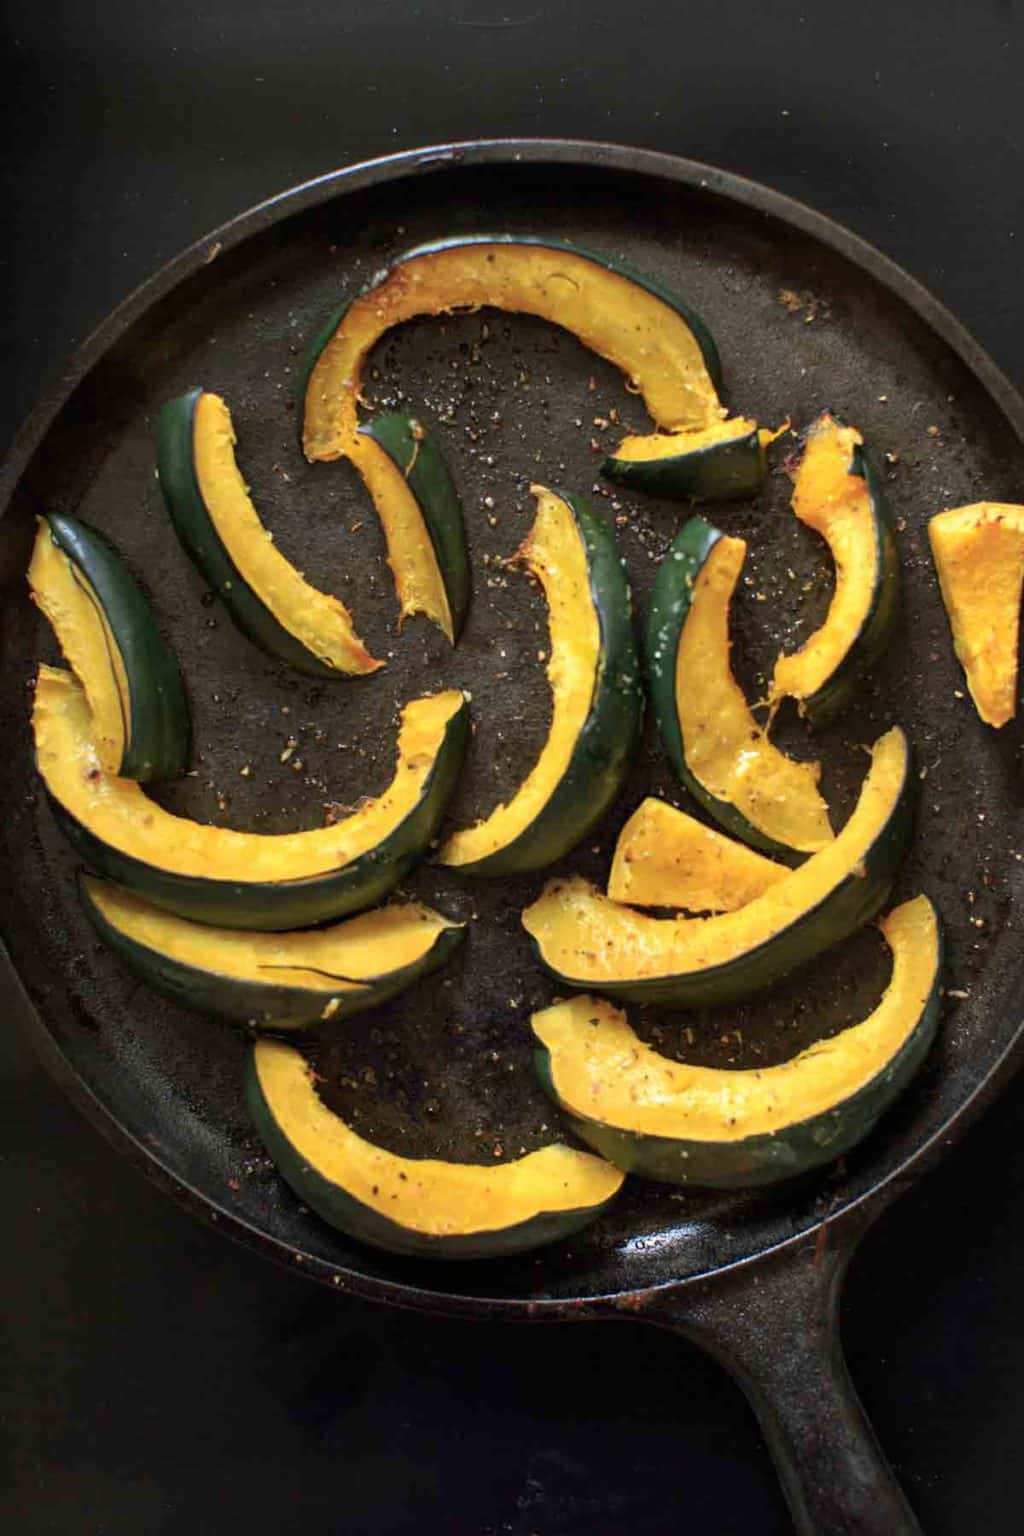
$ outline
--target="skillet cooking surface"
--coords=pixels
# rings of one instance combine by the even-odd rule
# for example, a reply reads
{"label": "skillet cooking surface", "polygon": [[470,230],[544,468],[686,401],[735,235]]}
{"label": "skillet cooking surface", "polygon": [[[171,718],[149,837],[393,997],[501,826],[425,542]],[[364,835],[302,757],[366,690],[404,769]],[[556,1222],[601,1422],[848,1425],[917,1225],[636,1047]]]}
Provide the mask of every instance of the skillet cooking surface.
{"label": "skillet cooking surface", "polygon": [[[0,820],[11,866],[0,909],[10,954],[43,1021],[51,1063],[103,1127],[204,1214],[335,1284],[451,1289],[464,1297],[557,1304],[701,1275],[787,1240],[885,1180],[940,1128],[1003,1056],[1019,1025],[1019,937],[1010,904],[1022,878],[1020,727],[988,732],[964,697],[927,549],[926,518],[946,505],[1020,496],[1024,451],[1006,416],[958,355],[916,312],[858,264],[785,221],[785,201],[725,178],[731,197],[700,187],[700,169],[631,152],[602,152],[610,164],[474,164],[470,162],[303,193],[240,221],[250,236],[220,250],[154,302],[134,301],[123,333],[55,417],[3,521],[2,720],[9,761],[0,785]],[[431,236],[504,230],[570,239],[658,277],[698,309],[719,341],[733,410],[802,427],[826,406],[861,428],[889,490],[904,565],[900,623],[887,663],[850,716],[812,741],[794,717],[782,723],[782,744],[824,760],[828,798],[844,818],[867,764],[860,749],[896,719],[911,732],[922,777],[918,837],[895,896],[927,891],[948,927],[950,989],[940,1040],[912,1089],[846,1164],[757,1195],[684,1192],[632,1180],[607,1217],[570,1242],[522,1259],[454,1266],[397,1260],[354,1245],[304,1210],[268,1164],[246,1122],[240,1084],[246,1039],[229,1027],[179,1010],[139,986],[100,945],[77,907],[74,859],[53,825],[33,769],[28,726],[31,679],[39,659],[57,660],[49,630],[28,604],[23,578],[37,509],[73,511],[111,536],[148,587],[186,673],[193,706],[197,774],[157,793],[176,812],[270,832],[319,824],[327,804],[349,804],[390,777],[397,703],[438,686],[463,685],[472,693],[476,735],[452,820],[472,819],[513,788],[546,734],[545,609],[527,580],[492,563],[516,547],[532,519],[531,480],[584,491],[616,525],[639,612],[684,508],[597,483],[598,450],[647,419],[616,373],[554,327],[492,311],[413,323],[383,340],[366,378],[375,407],[404,407],[434,424],[462,492],[474,559],[474,607],[456,652],[421,618],[396,633],[394,592],[374,511],[348,466],[304,464],[292,398],[300,353],[324,317],[402,250]],[[528,1012],[558,993],[531,957],[517,915],[545,878],[479,883],[427,867],[402,888],[474,923],[462,959],[403,1000],[341,1025],[319,1057],[333,1100],[394,1149],[491,1160],[543,1141],[558,1120],[532,1078]],[[178,546],[154,480],[156,415],[163,400],[197,382],[224,395],[235,416],[241,465],[266,522],[312,582],[340,593],[372,650],[394,658],[374,679],[318,686],[286,672],[240,638]],[[718,1066],[778,1061],[869,1010],[886,977],[882,942],[869,932],[758,1004],[679,1017],[632,1009],[634,1023],[661,1048]],[[734,609],[735,662],[752,698],[780,642],[795,643],[819,621],[827,602],[825,546],[792,518],[782,443],[760,500],[708,509],[710,519],[751,546]],[[613,813],[588,845],[557,868],[604,877],[618,825],[646,792],[681,801],[648,722],[641,762]]]}

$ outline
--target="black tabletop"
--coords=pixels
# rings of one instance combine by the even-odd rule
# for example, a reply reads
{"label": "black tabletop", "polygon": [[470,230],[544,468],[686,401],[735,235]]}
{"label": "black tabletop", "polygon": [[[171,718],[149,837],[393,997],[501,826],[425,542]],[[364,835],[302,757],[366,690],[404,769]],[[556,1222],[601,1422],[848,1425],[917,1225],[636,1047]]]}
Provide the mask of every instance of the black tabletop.
{"label": "black tabletop", "polygon": [[[678,152],[769,182],[848,224],[918,275],[965,321],[1019,385],[1024,385],[1024,115],[1021,110],[1024,10],[1017,0],[944,0],[944,5],[767,0],[761,6],[690,0],[631,7],[594,0],[382,0],[361,8],[341,0],[107,0],[4,1],[2,39],[4,335],[0,433],[11,433],[47,375],[118,299],[162,260],[244,206],[338,165],[420,143],[505,134],[604,138]],[[329,1295],[200,1228],[120,1161],[59,1095],[29,1054],[9,999],[0,1031],[0,1203],[8,1233],[0,1263],[0,1529],[14,1533],[273,1533],[295,1527],[365,1536],[450,1532],[460,1536],[664,1536],[678,1529],[769,1536],[790,1529],[751,1411],[723,1371],[689,1347],[638,1324],[524,1327],[428,1320]],[[1024,1406],[1022,1091],[1013,1087],[937,1172],[888,1212],[866,1241],[847,1282],[843,1324],[849,1364],[868,1411],[929,1533],[1016,1532],[1024,1519],[1024,1468],[1017,1437]]]}

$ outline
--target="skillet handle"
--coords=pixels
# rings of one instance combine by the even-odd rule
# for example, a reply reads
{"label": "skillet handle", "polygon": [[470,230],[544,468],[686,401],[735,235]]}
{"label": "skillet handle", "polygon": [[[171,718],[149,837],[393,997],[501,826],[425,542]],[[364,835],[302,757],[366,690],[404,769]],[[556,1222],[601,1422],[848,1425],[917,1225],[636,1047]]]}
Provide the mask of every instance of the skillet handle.
{"label": "skillet handle", "polygon": [[771,1451],[799,1536],[921,1536],[920,1528],[859,1403],[841,1353],[838,1313],[841,1284],[857,1235],[846,1231],[838,1244],[829,1225],[818,1229],[817,1241],[793,1245],[752,1265],[741,1266],[706,1286],[652,1293],[636,1315],[685,1335],[716,1357],[739,1382],[755,1411]]}

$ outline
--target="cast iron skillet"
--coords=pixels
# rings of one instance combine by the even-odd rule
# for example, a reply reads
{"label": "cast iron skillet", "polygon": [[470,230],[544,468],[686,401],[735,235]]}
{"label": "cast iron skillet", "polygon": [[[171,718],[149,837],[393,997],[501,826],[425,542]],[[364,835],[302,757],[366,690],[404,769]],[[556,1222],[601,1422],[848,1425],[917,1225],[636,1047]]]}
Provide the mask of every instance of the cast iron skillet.
{"label": "cast iron skillet", "polygon": [[[932,511],[982,497],[1012,500],[1024,481],[1024,403],[974,342],[915,282],[854,236],[776,193],[704,166],[649,152],[556,140],[465,144],[394,156],[321,178],[239,217],[145,283],[86,344],[21,431],[0,476],[1,717],[10,765],[0,780],[0,819],[9,865],[0,905],[4,933],[44,1060],[102,1131],[196,1212],[253,1247],[339,1289],[422,1309],[507,1318],[643,1318],[702,1343],[739,1377],[761,1418],[800,1531],[894,1536],[917,1528],[848,1383],[838,1343],[837,1298],[850,1251],[871,1220],[958,1135],[1020,1059],[1022,967],[1013,898],[1020,881],[1019,731],[986,732],[963,697],[923,535]],[[387,778],[396,701],[444,681],[472,688],[478,732],[455,819],[476,815],[515,782],[544,735],[543,612],[529,586],[483,560],[513,550],[528,522],[531,478],[588,490],[612,408],[637,427],[645,419],[617,376],[559,332],[528,320],[483,313],[409,326],[378,348],[368,386],[378,403],[401,403],[434,421],[464,491],[477,570],[472,620],[456,653],[422,622],[394,633],[394,603],[375,518],[345,466],[304,466],[296,442],[292,387],[301,348],[326,313],[401,250],[426,237],[491,229],[566,236],[660,277],[701,312],[719,341],[736,410],[804,424],[826,405],[860,426],[885,472],[901,533],[904,579],[899,632],[887,665],[851,717],[818,741],[832,801],[845,812],[863,772],[862,744],[898,717],[915,740],[922,779],[918,838],[898,896],[925,889],[943,910],[950,942],[949,998],[939,1043],[911,1092],[845,1164],[760,1194],[682,1193],[636,1182],[597,1227],[540,1255],[459,1265],[404,1262],[353,1245],[309,1214],[273,1174],[246,1124],[240,1090],[243,1037],[160,1002],[121,971],[84,923],[75,897],[75,863],[54,828],[34,774],[27,728],[30,680],[53,643],[25,598],[23,574],[38,508],[73,510],[111,534],[148,586],[189,678],[199,755],[196,775],[161,792],[169,806],[269,831],[316,823],[324,802],[350,800]],[[324,1062],[346,1108],[390,1145],[487,1159],[542,1140],[551,1117],[530,1070],[527,1012],[554,993],[527,952],[516,915],[537,882],[475,886],[427,868],[408,887],[476,920],[464,961],[414,998],[340,1032]],[[225,394],[236,413],[244,467],[269,523],[311,576],[346,596],[365,635],[395,659],[371,681],[314,688],[259,656],[213,605],[172,537],[154,479],[153,421],[163,399],[196,381]],[[756,1006],[690,1018],[689,1055],[718,1064],[779,1059],[869,1008],[883,976],[879,942],[866,935]],[[821,546],[791,518],[785,474],[776,471],[759,503],[714,510],[716,521],[749,539],[752,583],[736,606],[737,649],[751,689],[797,611],[810,627],[825,603]],[[680,509],[613,493],[594,500],[616,522],[640,609]],[[609,825],[566,866],[601,876],[617,824],[643,791],[674,792],[653,737]],[[680,1023],[638,1014],[638,1026],[678,1048]],[[302,770],[279,761],[290,735]],[[794,751],[812,749],[794,725]]]}

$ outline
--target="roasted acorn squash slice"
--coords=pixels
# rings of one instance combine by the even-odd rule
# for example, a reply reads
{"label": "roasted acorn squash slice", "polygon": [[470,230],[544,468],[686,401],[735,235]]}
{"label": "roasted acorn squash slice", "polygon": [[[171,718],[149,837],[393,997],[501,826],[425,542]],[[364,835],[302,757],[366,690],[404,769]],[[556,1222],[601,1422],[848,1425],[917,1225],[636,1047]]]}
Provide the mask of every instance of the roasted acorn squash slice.
{"label": "roasted acorn squash slice", "polygon": [[871,765],[854,812],[835,841],[739,910],[707,918],[657,918],[614,903],[582,879],[554,881],[523,914],[524,925],[534,940],[539,959],[563,981],[575,987],[596,989],[616,998],[688,1007],[735,1000],[758,992],[873,919],[887,899],[911,834],[910,748],[902,731],[894,727],[873,746]]}
{"label": "roasted acorn squash slice", "polygon": [[141,781],[177,777],[187,770],[190,736],[189,708],[178,664],[161,634],[149,604],[119,555],[96,533],[72,517],[52,513],[40,519],[28,575],[32,597],[51,624],[64,655],[81,683],[89,706],[97,754],[106,772]]}
{"label": "roasted acorn squash slice", "polygon": [[980,719],[998,729],[1016,714],[1021,595],[1024,578],[1024,505],[984,502],[945,511],[930,519],[929,538],[956,651]]}
{"label": "roasted acorn squash slice", "polygon": [[521,236],[480,236],[440,241],[411,250],[330,321],[313,343],[303,384],[305,452],[312,461],[351,456],[363,364],[372,347],[392,327],[413,318],[485,306],[534,315],[568,329],[585,345],[620,368],[663,432],[679,434],[667,449],[663,437],[629,438],[604,467],[606,472],[638,488],[676,496],[730,497],[754,492],[763,480],[763,449],[751,422],[721,424],[726,413],[717,396],[722,374],[714,342],[698,317],[660,285],[604,257],[561,242]]}
{"label": "roasted acorn squash slice", "polygon": [[297,670],[316,677],[367,674],[383,664],[371,657],[354,629],[349,612],[339,599],[312,587],[280,551],[260,519],[235,460],[235,435],[228,406],[216,395],[197,389],[167,403],[161,412],[158,436],[158,475],[168,510],[185,550],[224,603],[239,629],[260,648]]}
{"label": "roasted acorn squash slice", "polygon": [[613,901],[641,907],[668,907],[696,913],[733,911],[748,904],[786,876],[787,869],[659,799],[648,796],[624,824],[616,843],[606,894]]}
{"label": "roasted acorn squash slice", "polygon": [[938,920],[932,904],[923,895],[895,909],[879,925],[893,955],[891,980],[878,1006],[867,1018],[781,1064],[753,1070],[720,1070],[680,1063],[654,1051],[636,1036],[623,1013],[604,1000],[580,995],[532,1015],[540,1075],[551,1096],[568,1115],[577,1134],[602,1155],[628,1172],[668,1182],[726,1188],[772,1183],[832,1161],[862,1140],[914,1075],[933,1041],[938,1017],[942,946]]}
{"label": "roasted acorn squash slice", "polygon": [[107,774],[99,764],[84,692],[70,673],[44,666],[39,671],[33,717],[37,760],[57,821],[89,866],[163,908],[198,921],[246,929],[278,930],[309,925],[365,908],[380,900],[426,851],[459,775],[468,729],[466,700],[454,690],[414,700],[403,708],[394,780],[383,793],[334,825],[289,834],[263,835],[202,824],[164,811],[133,782]]}
{"label": "roasted acorn squash slice", "polygon": [[247,1075],[247,1102],[255,1127],[279,1171],[303,1201],[334,1227],[363,1242],[398,1253],[437,1258],[475,1258],[521,1252],[564,1238],[598,1217],[624,1182],[620,1171],[595,1155],[560,1144],[548,1145],[517,1160],[492,1166],[402,1157],[362,1138],[318,1098],[307,1062],[292,1046],[270,1039],[256,1042]]}
{"label": "roasted acorn squash slice", "polygon": [[772,435],[758,430],[756,423],[739,417],[686,432],[627,436],[602,466],[602,475],[627,487],[670,498],[719,501],[756,495],[763,483],[765,471],[765,444]]}
{"label": "roasted acorn squash slice", "polygon": [[818,791],[819,764],[788,759],[770,740],[755,718],[730,668],[729,605],[747,552],[743,540],[725,536],[698,516],[685,523],[659,569],[651,600],[648,622],[647,661],[652,705],[670,761],[686,788],[726,831],[762,849],[792,858],[795,852],[810,853],[825,847],[833,838],[826,805]]}
{"label": "roasted acorn squash slice", "polygon": [[419,903],[394,903],[329,927],[278,934],[214,927],[180,918],[109,882],[84,875],[79,884],[85,911],[110,948],[150,986],[186,1008],[276,1030],[301,1030],[367,1010],[400,993],[447,962],[464,937],[464,928]]}
{"label": "roasted acorn squash slice", "polygon": [[868,671],[875,666],[887,647],[895,617],[898,583],[898,557],[881,487],[868,464],[860,432],[825,413],[809,428],[805,449],[795,479],[792,507],[799,520],[822,535],[828,545],[835,566],[835,587],[825,621],[798,650],[777,658],[771,689],[771,701],[793,697],[815,725],[824,725],[840,714]]}
{"label": "roasted acorn squash slice", "polygon": [[348,454],[369,489],[383,527],[400,607],[400,620],[417,613],[424,613],[454,644],[464,621],[470,598],[470,566],[461,502],[446,462],[432,436],[419,420],[399,414],[378,416],[360,428]]}
{"label": "roasted acorn squash slice", "polygon": [[630,598],[622,563],[611,531],[578,498],[534,486],[538,507],[533,527],[513,559],[534,575],[542,586],[549,608],[550,656],[547,671],[554,707],[548,738],[534,766],[510,800],[474,826],[454,833],[441,848],[440,861],[470,874],[503,875],[537,870],[555,861],[579,841],[609,807],[627,771],[642,713],[643,699],[632,632]]}

